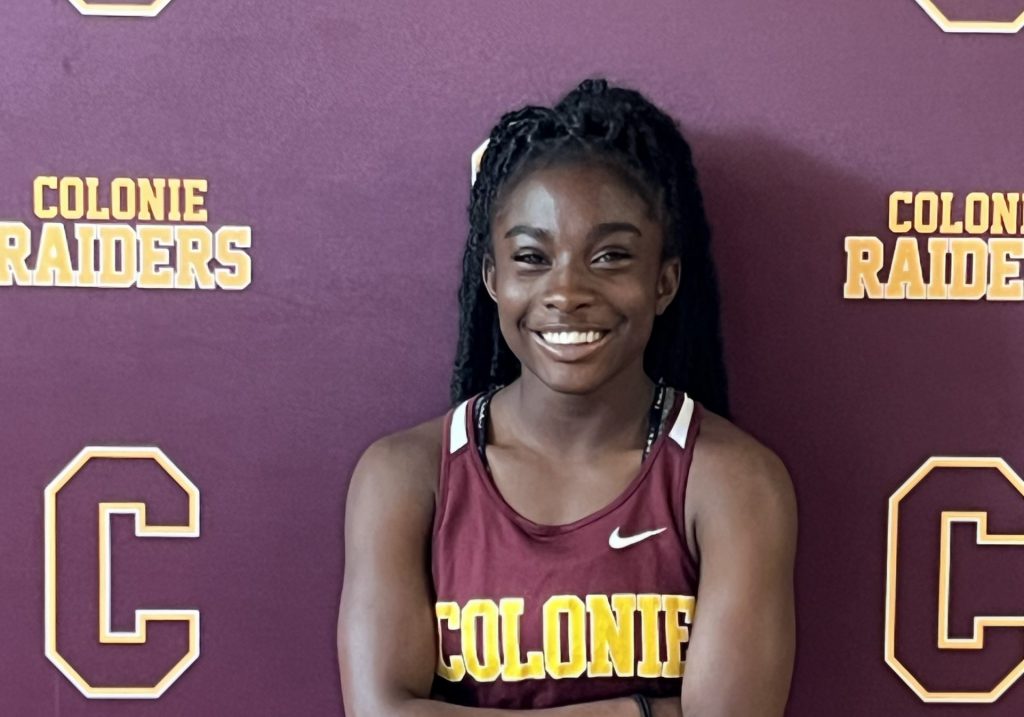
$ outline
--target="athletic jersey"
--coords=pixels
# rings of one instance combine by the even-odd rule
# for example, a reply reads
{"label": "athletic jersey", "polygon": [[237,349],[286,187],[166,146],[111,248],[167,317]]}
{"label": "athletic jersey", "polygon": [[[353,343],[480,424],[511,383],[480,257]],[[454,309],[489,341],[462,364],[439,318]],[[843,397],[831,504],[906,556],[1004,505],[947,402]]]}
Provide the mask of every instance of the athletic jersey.
{"label": "athletic jersey", "polygon": [[673,393],[662,430],[634,479],[615,500],[592,514],[563,526],[539,525],[520,515],[503,499],[481,459],[472,423],[474,396],[447,414],[431,550],[439,649],[433,695],[450,703],[491,708],[534,709],[644,693],[650,697],[678,695],[696,602],[698,570],[687,549],[684,520],[685,489],[702,408],[683,393]]}

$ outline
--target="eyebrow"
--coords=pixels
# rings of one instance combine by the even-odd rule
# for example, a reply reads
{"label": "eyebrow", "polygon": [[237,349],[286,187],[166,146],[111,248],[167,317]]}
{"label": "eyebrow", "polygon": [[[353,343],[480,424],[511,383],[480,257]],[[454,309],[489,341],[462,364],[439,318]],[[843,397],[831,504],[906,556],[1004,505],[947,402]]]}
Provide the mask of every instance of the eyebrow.
{"label": "eyebrow", "polygon": [[593,240],[597,240],[612,234],[624,232],[633,234],[637,236],[642,236],[640,229],[631,223],[627,222],[608,222],[597,225],[588,235],[588,239]]}
{"label": "eyebrow", "polygon": [[[615,233],[626,232],[642,236],[640,229],[628,222],[606,222],[596,225],[588,234],[588,241],[594,241]],[[505,238],[510,238],[516,235],[523,234],[542,242],[551,242],[551,233],[541,228],[520,224],[512,227],[504,234]]]}
{"label": "eyebrow", "polygon": [[551,236],[547,230],[522,224],[511,227],[505,234],[504,237],[509,238],[522,234],[526,235],[543,242],[550,242]]}

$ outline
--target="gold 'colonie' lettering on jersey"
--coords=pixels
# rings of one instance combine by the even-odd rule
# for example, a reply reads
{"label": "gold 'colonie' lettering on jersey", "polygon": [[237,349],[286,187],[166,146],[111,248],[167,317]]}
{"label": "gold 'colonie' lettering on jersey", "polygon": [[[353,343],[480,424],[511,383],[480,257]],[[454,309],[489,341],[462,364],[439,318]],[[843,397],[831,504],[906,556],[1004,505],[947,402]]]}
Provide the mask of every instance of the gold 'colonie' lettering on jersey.
{"label": "gold 'colonie' lettering on jersey", "polygon": [[691,630],[695,625],[698,569],[686,545],[684,518],[685,489],[702,408],[685,394],[669,391],[660,434],[634,479],[610,505],[569,525],[537,525],[514,510],[501,496],[482,460],[473,429],[474,397],[452,410],[447,419],[431,551],[438,650],[433,696],[451,703],[489,708],[534,709],[643,693],[653,697],[679,695]]}
{"label": "gold 'colonie' lettering on jersey", "polygon": [[[695,609],[694,596],[645,594],[617,594],[613,595],[559,595],[548,598],[543,605],[543,649],[524,653],[520,641],[520,622],[525,610],[524,598],[474,599],[461,606],[454,602],[438,602],[436,606],[439,634],[446,629],[460,631],[461,654],[448,656],[440,653],[437,674],[448,681],[457,682],[468,676],[479,682],[514,681],[551,678],[605,677],[680,678],[684,669],[683,655]],[[659,654],[662,643],[665,647],[664,655]],[[636,650],[637,637],[642,649]]]}

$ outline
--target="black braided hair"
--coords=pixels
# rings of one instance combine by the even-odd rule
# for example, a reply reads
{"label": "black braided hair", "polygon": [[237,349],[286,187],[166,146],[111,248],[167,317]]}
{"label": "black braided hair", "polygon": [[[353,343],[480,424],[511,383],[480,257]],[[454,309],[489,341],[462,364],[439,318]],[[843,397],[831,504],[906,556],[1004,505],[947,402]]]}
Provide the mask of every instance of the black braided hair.
{"label": "black braided hair", "polygon": [[552,107],[528,106],[505,114],[492,130],[472,192],[469,208],[470,229],[463,259],[463,273],[459,290],[460,330],[450,389],[453,404],[494,386],[511,383],[520,373],[522,367],[501,336],[496,306],[487,293],[481,277],[482,262],[491,252],[491,222],[500,197],[533,169],[573,158],[601,163],[616,172],[653,207],[665,226],[663,256],[681,258],[680,289],[671,304],[655,321],[644,356],[644,370],[652,378],[685,391],[715,412],[728,416],[727,384],[721,345],[717,281],[710,251],[710,235],[689,147],[675,121],[634,90],[610,86],[604,79],[587,79]]}

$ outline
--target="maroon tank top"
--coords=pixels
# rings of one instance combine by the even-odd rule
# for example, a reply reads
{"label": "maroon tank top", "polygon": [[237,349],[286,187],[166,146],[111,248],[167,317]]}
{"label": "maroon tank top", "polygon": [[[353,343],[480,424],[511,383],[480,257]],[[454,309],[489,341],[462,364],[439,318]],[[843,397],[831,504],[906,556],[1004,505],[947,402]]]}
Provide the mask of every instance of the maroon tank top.
{"label": "maroon tank top", "polygon": [[518,514],[502,497],[480,459],[472,425],[474,397],[450,411],[446,419],[439,488],[433,529],[432,564],[439,649],[433,697],[461,705],[513,709],[533,709],[644,693],[650,697],[679,695],[691,623],[694,619],[698,570],[687,550],[684,520],[685,488],[701,414],[701,407],[683,393],[675,393],[663,428],[635,478],[611,504],[573,523],[555,526],[537,524]]}

